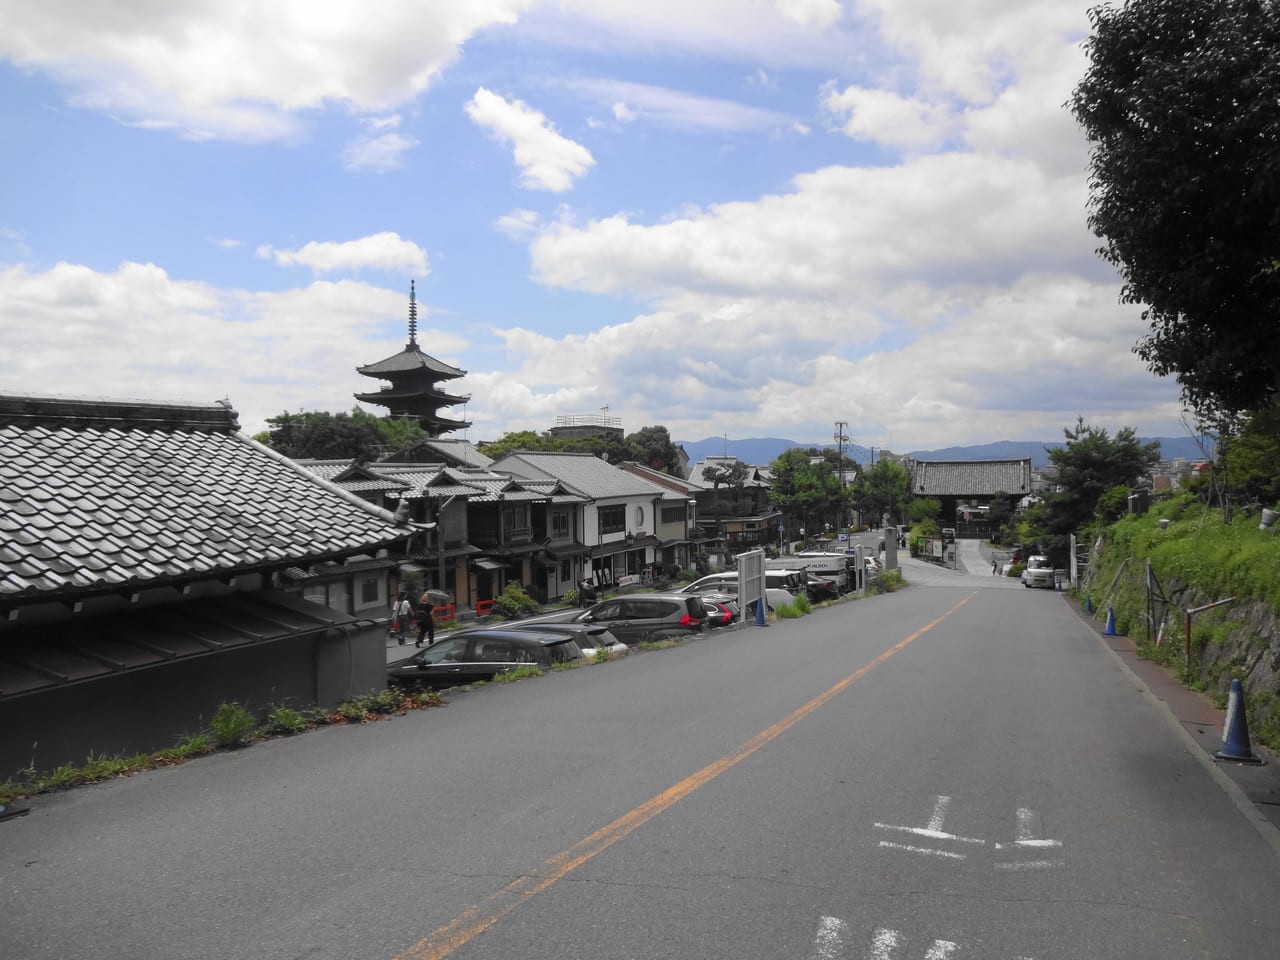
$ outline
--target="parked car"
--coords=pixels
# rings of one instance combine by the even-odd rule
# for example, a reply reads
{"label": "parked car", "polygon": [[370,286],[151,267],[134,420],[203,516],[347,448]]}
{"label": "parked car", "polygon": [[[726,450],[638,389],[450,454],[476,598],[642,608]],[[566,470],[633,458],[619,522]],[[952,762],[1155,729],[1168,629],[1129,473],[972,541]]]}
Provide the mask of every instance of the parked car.
{"label": "parked car", "polygon": [[1054,570],[1047,556],[1033,555],[1028,558],[1026,567],[1023,573],[1022,580],[1024,587],[1037,587],[1053,589],[1055,585]]}
{"label": "parked car", "polygon": [[522,630],[537,633],[559,633],[572,637],[586,656],[592,656],[602,647],[610,653],[626,653],[628,649],[605,625],[569,622],[525,621],[510,621],[502,624],[498,629]]}
{"label": "parked car", "polygon": [[725,626],[739,619],[739,607],[735,597],[728,594],[700,594],[703,604],[707,609],[707,626],[712,627]]}
{"label": "parked car", "polygon": [[643,642],[681,637],[700,632],[706,624],[707,616],[706,608],[699,596],[679,593],[639,593],[606,599],[595,604],[576,616],[571,622],[604,625],[620,641],[630,646]]}
{"label": "parked car", "polygon": [[810,573],[806,573],[806,591],[810,601],[819,602],[837,599],[840,595],[840,590],[836,581]]}
{"label": "parked car", "polygon": [[883,571],[883,565],[879,559],[873,556],[868,556],[864,558],[866,570],[868,576],[875,576],[879,574]]}
{"label": "parked car", "polygon": [[480,681],[486,681],[522,666],[533,665],[547,670],[554,663],[571,661],[583,657],[583,652],[572,634],[560,632],[483,628],[455,633],[445,639],[387,667],[388,681],[397,685],[442,688]]}

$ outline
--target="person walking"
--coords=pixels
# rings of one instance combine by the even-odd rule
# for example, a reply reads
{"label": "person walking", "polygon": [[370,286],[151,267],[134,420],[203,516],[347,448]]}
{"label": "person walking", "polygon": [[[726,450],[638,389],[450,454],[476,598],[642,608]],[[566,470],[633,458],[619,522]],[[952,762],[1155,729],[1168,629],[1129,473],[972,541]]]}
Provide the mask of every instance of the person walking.
{"label": "person walking", "polygon": [[424,635],[426,637],[428,646],[434,644],[434,624],[433,613],[434,603],[429,591],[425,589],[419,600],[418,615],[419,619],[418,626],[418,633],[415,646],[419,647],[423,646]]}
{"label": "person walking", "polygon": [[405,632],[408,628],[412,613],[412,607],[405,593],[401,591],[399,598],[393,606],[392,633],[397,639],[400,646],[406,643]]}
{"label": "person walking", "polygon": [[992,569],[992,576],[997,575],[998,571],[998,560],[993,558]]}

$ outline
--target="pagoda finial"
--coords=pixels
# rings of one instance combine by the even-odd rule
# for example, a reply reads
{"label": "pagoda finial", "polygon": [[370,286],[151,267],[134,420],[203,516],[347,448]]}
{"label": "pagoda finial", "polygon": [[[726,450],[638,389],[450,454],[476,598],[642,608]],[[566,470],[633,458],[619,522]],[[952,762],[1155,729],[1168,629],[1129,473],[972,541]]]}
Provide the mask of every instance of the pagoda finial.
{"label": "pagoda finial", "polygon": [[409,307],[409,347],[416,346],[417,312],[414,286],[414,282],[411,278],[410,302]]}

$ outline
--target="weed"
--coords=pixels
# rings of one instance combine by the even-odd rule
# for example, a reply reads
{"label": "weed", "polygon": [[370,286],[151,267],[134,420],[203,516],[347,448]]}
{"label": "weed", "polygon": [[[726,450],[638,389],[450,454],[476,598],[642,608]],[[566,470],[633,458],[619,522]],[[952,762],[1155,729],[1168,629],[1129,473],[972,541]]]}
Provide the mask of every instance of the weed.
{"label": "weed", "polygon": [[262,728],[264,732],[273,735],[290,735],[299,733],[308,729],[309,725],[307,720],[301,712],[287,707],[280,706],[274,708],[270,711]]}
{"label": "weed", "polygon": [[501,673],[495,675],[494,681],[500,683],[511,683],[529,677],[542,675],[542,671],[537,665],[521,665],[509,671]]}
{"label": "weed", "polygon": [[214,747],[208,735],[203,733],[186,736],[173,751],[166,751],[178,759],[186,759],[203,755],[212,751]]}
{"label": "weed", "polygon": [[[579,665],[579,661],[566,660],[568,661],[558,661],[552,663],[550,669],[557,672],[574,669]],[[601,662],[596,656],[593,656],[587,661],[592,663]]]}
{"label": "weed", "polygon": [[650,651],[668,649],[678,646],[683,642],[677,638],[668,638],[655,641],[641,641],[635,647],[640,650]]}
{"label": "weed", "polygon": [[220,747],[233,748],[244,744],[257,725],[254,718],[248,710],[236,701],[221,703],[210,723],[215,740]]}
{"label": "weed", "polygon": [[340,718],[348,723],[364,723],[369,712],[362,700],[358,698],[340,703],[337,708],[336,713]]}

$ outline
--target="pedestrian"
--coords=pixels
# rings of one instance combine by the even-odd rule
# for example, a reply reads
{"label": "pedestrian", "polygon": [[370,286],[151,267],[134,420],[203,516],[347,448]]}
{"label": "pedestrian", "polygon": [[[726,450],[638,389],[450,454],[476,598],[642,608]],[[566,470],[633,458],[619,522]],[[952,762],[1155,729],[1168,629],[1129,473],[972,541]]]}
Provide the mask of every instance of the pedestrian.
{"label": "pedestrian", "polygon": [[393,606],[392,631],[393,636],[396,636],[400,645],[404,645],[406,641],[404,631],[408,628],[408,624],[412,614],[412,607],[405,593],[401,592],[397,601]]}
{"label": "pedestrian", "polygon": [[992,568],[992,576],[997,575],[998,571],[998,560],[993,559]]}
{"label": "pedestrian", "polygon": [[425,634],[428,646],[434,644],[434,628],[433,611],[434,603],[429,590],[424,590],[420,598],[418,612],[419,619],[418,632],[415,646],[422,647]]}

